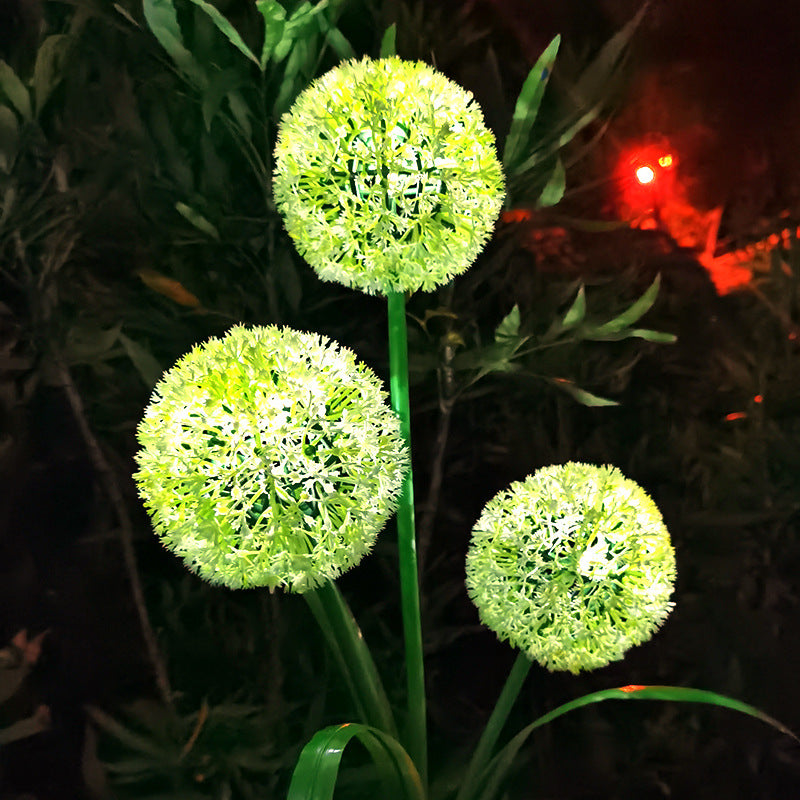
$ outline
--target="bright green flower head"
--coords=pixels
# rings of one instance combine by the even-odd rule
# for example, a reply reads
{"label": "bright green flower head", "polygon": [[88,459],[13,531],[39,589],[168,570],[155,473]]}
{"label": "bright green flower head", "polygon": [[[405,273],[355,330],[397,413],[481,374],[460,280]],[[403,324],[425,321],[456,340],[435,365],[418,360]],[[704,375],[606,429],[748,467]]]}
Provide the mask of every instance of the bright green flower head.
{"label": "bright green flower head", "polygon": [[396,416],[387,405],[379,379],[348,350],[325,338],[285,328],[234,326],[223,339],[211,339],[184,356],[159,382],[136,433],[141,447],[136,457],[138,489],[163,545],[183,558],[187,567],[208,581],[233,588],[261,586],[304,592],[332,579],[359,562],[369,550],[396,504],[409,459]]}
{"label": "bright green flower head", "polygon": [[485,245],[500,211],[504,194],[503,176],[492,136],[472,95],[423,63],[389,58],[347,62],[328,72],[302,92],[280,126],[275,154],[274,194],[288,231],[299,251],[323,280],[335,281],[371,294],[433,289],[465,271]]}
{"label": "bright green flower head", "polygon": [[541,469],[523,481],[514,483],[487,503],[474,529],[467,559],[467,587],[485,625],[550,670],[580,671],[598,668],[623,657],[628,648],[648,640],[672,609],[671,596],[676,572],[674,551],[659,511],[647,494],[634,482],[625,478],[616,468],[573,463]]}

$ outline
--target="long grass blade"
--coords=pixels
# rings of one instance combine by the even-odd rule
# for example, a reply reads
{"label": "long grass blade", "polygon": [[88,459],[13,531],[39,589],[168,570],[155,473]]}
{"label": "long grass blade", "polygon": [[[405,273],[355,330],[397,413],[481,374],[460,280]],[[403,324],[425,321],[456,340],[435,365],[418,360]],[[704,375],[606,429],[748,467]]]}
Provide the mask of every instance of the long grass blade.
{"label": "long grass blade", "polygon": [[541,55],[527,76],[516,102],[511,125],[503,150],[503,164],[507,171],[511,170],[520,157],[525,146],[538,113],[560,44],[560,36],[556,36]]}
{"label": "long grass blade", "polygon": [[145,19],[151,31],[162,46],[167,52],[179,70],[199,87],[204,88],[207,84],[207,78],[202,68],[184,44],[174,5],[171,0],[143,0],[143,8]]}
{"label": "long grass blade", "polygon": [[381,680],[373,659],[354,617],[335,583],[330,583],[303,595],[318,623],[328,646],[346,682],[360,717],[366,724],[397,737],[397,727]]}
{"label": "long grass blade", "polygon": [[782,723],[754,707],[735,699],[709,691],[685,687],[630,685],[591,693],[564,704],[542,716],[523,729],[502,749],[485,770],[471,793],[463,800],[491,800],[496,796],[518,753],[534,730],[573,710],[608,700],[663,700],[677,702],[701,703],[731,709],[758,719],[800,743],[800,738]]}
{"label": "long grass blade", "polygon": [[404,749],[396,739],[370,727],[354,723],[327,727],[318,732],[304,748],[297,762],[286,800],[332,800],[344,750],[353,739],[360,741],[368,751],[376,767],[384,788],[381,796],[393,800],[424,800],[424,790],[415,766]]}
{"label": "long grass blade", "polygon": [[637,321],[655,304],[660,288],[660,275],[658,275],[644,294],[623,312],[611,320],[591,330],[592,334],[600,335],[621,332]]}
{"label": "long grass blade", "polygon": [[260,66],[260,62],[246,44],[236,29],[222,13],[214,6],[204,0],[190,0],[208,15],[217,27],[239,51],[256,64]]}
{"label": "long grass blade", "polygon": [[456,800],[467,800],[478,776],[484,771],[494,751],[498,739],[532,665],[530,661],[524,653],[520,652],[510,672],[499,698],[483,732],[463,779]]}

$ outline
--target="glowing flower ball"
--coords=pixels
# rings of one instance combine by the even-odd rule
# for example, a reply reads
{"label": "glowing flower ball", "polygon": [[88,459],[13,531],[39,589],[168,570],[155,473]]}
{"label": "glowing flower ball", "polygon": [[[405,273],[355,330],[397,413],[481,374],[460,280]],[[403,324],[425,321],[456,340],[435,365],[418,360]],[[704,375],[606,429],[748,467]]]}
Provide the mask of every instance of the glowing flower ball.
{"label": "glowing flower ball", "polygon": [[270,326],[250,329],[237,325],[223,339],[211,339],[184,356],[159,382],[136,433],[140,444],[136,484],[162,543],[182,558],[189,569],[211,582],[234,588],[260,586],[303,592],[334,578],[358,562],[368,552],[396,504],[409,459],[396,416],[390,409],[378,378],[348,350],[320,336]]}
{"label": "glowing flower ball", "polygon": [[483,248],[499,215],[504,195],[504,181],[493,138],[472,95],[426,65],[390,58],[347,62],[325,74],[302,93],[281,123],[275,152],[276,168],[273,185],[275,200],[297,249],[323,280],[335,281],[371,294],[433,289],[465,271]]}
{"label": "glowing flower ball", "polygon": [[548,669],[574,672],[597,668],[622,658],[629,648],[647,640],[669,614],[675,574],[675,556],[658,508],[637,484],[625,478],[616,468],[573,463],[541,469],[523,481],[515,483],[488,502],[474,529],[467,559],[467,587],[485,625]]}

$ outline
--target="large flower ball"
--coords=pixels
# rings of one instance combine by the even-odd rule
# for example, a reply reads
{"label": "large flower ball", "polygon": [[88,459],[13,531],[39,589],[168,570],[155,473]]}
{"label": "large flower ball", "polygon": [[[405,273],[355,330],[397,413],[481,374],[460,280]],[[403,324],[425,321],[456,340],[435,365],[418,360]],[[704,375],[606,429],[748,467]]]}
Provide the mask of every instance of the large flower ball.
{"label": "large flower ball", "polygon": [[273,184],[276,204],[299,251],[323,280],[335,281],[371,294],[433,289],[467,270],[489,238],[503,201],[504,181],[493,138],[472,95],[424,63],[389,58],[346,62],[325,74],[302,92],[280,125],[275,153],[276,167]]}
{"label": "large flower ball", "polygon": [[272,326],[249,329],[237,325],[223,339],[211,339],[181,358],[157,385],[137,432],[141,448],[136,457],[139,469],[134,478],[161,542],[183,559],[188,568],[206,580],[233,588],[260,586],[304,592],[334,578],[360,561],[395,508],[409,459],[396,416],[388,406],[379,379],[348,350],[320,336]]}
{"label": "large flower ball", "polygon": [[543,468],[521,482],[516,482],[488,502],[474,528],[467,559],[467,589],[486,626],[550,670],[582,671],[597,668],[622,658],[628,649],[649,639],[673,608],[670,600],[676,573],[674,551],[660,513],[648,495],[634,482],[625,478],[616,468],[577,463]]}

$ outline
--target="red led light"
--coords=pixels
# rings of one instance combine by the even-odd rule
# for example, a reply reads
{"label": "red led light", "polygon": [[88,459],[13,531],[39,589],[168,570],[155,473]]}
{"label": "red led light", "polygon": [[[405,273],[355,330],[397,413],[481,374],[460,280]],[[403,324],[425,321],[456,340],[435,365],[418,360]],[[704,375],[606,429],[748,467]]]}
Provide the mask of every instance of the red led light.
{"label": "red led light", "polygon": [[646,165],[636,168],[636,175],[637,181],[641,184],[650,184],[655,178],[655,173],[652,167]]}

